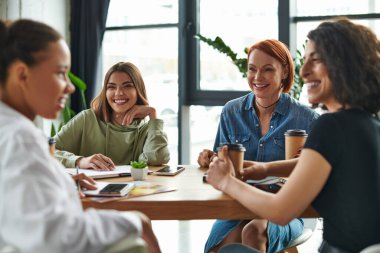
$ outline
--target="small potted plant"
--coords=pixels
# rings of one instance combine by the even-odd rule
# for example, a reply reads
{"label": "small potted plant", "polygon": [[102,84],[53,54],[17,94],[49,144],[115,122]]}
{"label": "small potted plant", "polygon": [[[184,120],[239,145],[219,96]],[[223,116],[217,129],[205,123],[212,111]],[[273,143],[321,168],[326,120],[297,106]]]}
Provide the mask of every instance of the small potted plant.
{"label": "small potted plant", "polygon": [[131,173],[133,180],[137,181],[138,180],[144,180],[146,179],[148,174],[148,170],[147,163],[144,161],[133,161],[130,163],[131,167]]}

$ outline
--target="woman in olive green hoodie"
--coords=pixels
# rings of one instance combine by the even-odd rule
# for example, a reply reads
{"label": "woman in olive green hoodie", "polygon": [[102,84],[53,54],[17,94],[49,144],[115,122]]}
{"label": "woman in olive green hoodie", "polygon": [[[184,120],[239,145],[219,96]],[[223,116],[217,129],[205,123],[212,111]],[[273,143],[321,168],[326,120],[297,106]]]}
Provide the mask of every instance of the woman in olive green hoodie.
{"label": "woman in olive green hoodie", "polygon": [[91,103],[91,109],[85,110],[78,114],[61,129],[55,137],[56,143],[56,149],[55,156],[67,167],[91,168],[97,170],[112,170],[115,165],[129,164],[133,160],[145,161],[150,165],[159,165],[169,162],[169,154],[167,136],[163,129],[163,120],[157,119],[155,108],[149,105],[144,82],[141,74],[136,66],[128,62],[119,62],[111,67],[106,74],[103,87],[100,93]]}

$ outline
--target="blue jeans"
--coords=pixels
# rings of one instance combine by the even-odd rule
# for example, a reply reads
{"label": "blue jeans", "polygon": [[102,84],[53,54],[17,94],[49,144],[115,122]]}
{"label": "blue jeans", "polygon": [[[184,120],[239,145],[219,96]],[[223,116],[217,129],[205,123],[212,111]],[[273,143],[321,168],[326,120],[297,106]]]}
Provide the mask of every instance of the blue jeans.
{"label": "blue jeans", "polygon": [[[268,244],[267,253],[274,253],[282,250],[287,247],[290,241],[295,239],[302,233],[303,229],[303,219],[295,219],[285,226],[281,226],[268,222],[267,230]],[[216,220],[212,228],[208,239],[205,245],[204,253],[206,253],[223,241],[224,238],[242,222],[241,220]]]}

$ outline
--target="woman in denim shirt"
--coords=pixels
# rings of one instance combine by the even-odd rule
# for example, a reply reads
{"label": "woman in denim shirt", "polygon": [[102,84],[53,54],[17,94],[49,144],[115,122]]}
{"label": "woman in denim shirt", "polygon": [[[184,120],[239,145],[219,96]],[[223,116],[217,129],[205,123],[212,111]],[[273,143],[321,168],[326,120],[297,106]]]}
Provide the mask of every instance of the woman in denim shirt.
{"label": "woman in denim shirt", "polygon": [[[222,111],[218,130],[214,145],[214,151],[223,143],[242,143],[246,149],[244,159],[265,162],[284,159],[285,147],[284,132],[289,129],[303,129],[309,132],[311,123],[318,118],[318,114],[311,109],[301,104],[286,94],[291,88],[294,77],[294,66],[290,52],[284,44],[277,40],[263,40],[250,47],[248,54],[248,83],[252,92],[242,97],[227,102]],[[282,226],[276,225],[266,220],[255,219],[251,221],[227,220],[217,220],[214,224],[205,246],[205,252],[212,252],[216,251],[225,244],[233,242],[242,242],[264,252],[274,253],[286,248],[289,242],[299,236],[304,228],[302,219],[293,219],[288,225]],[[199,166],[208,167],[211,158],[217,154],[210,150],[203,150],[200,154],[198,160]],[[250,237],[242,238],[243,228]]]}

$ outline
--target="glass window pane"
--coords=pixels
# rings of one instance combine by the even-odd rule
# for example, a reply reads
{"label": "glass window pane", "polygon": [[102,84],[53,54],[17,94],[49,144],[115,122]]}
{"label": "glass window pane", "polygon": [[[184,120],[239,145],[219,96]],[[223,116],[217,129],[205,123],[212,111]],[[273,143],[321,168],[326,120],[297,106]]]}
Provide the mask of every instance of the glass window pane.
{"label": "glass window pane", "polygon": [[178,23],[178,0],[111,0],[108,12],[106,27],[115,26],[131,26],[138,25],[170,23]]}
{"label": "glass window pane", "polygon": [[[314,21],[312,22],[298,22],[296,26],[297,32],[297,49],[302,49],[302,46],[305,42],[307,38],[307,35],[309,31],[316,28],[322,21]],[[352,20],[353,22],[364,25],[364,26],[368,27],[377,34],[378,38],[380,38],[380,19],[373,19],[369,20]]]}
{"label": "glass window pane", "polygon": [[296,4],[296,16],[316,16],[335,15],[362,14],[380,12],[380,2],[375,0],[333,0],[335,1],[327,0],[317,0],[319,1],[311,0],[298,0]]}
{"label": "glass window pane", "polygon": [[178,28],[158,28],[156,29],[139,29],[133,30],[107,31],[105,34],[102,47],[104,59],[103,60],[103,66],[106,68],[118,61],[130,61],[139,66],[145,76],[153,74],[173,73],[177,74],[178,70],[178,65],[177,61],[178,57]]}
{"label": "glass window pane", "polygon": [[[236,53],[238,58],[246,58],[247,56],[243,50],[259,40],[267,38],[278,38],[278,5],[277,0],[270,0],[266,1],[256,0],[235,0],[232,5],[230,0],[200,0],[200,34],[213,40],[217,36],[221,37],[228,46]],[[206,90],[249,90],[247,82],[238,69],[226,55],[219,52],[203,42],[200,42],[201,75],[200,88]]]}
{"label": "glass window pane", "polygon": [[223,106],[190,106],[190,132],[191,143],[190,150],[190,164],[197,164],[197,160],[200,152],[204,149],[208,149],[212,150],[214,143],[219,123],[220,114]]}
{"label": "glass window pane", "polygon": [[115,31],[107,31],[105,34],[102,47],[103,53],[103,77],[108,69],[114,64],[121,61],[129,61],[136,65],[140,70],[144,79],[150,104],[156,108],[158,117],[164,120],[164,130],[168,135],[171,158],[171,162],[177,163],[178,159],[178,131],[177,124],[178,102],[178,28],[162,28],[160,29],[143,29]]}
{"label": "glass window pane", "polygon": [[307,35],[309,31],[316,28],[321,22],[322,21],[314,21],[310,22],[299,22],[296,24],[297,34],[297,48],[303,55],[303,46],[305,43],[307,39]]}

